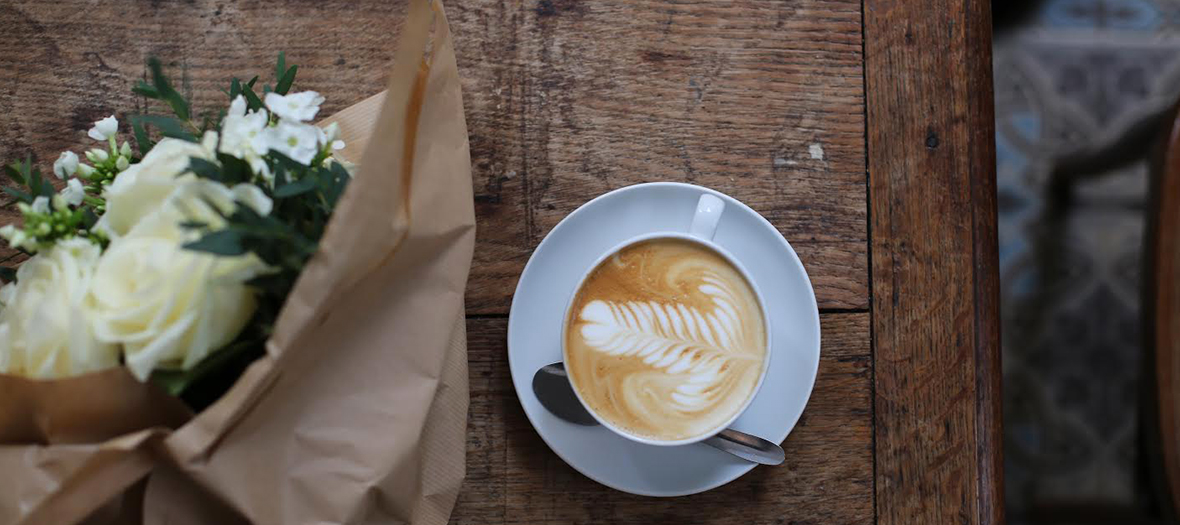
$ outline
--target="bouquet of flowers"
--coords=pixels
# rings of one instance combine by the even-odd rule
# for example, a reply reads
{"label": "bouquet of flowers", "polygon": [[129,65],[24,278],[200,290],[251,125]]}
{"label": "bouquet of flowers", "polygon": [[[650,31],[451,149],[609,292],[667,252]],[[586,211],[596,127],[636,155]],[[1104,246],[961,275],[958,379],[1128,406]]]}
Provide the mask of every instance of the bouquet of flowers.
{"label": "bouquet of flowers", "polygon": [[8,483],[0,496],[0,523],[445,523],[464,475],[467,381],[463,296],[475,241],[467,134],[452,41],[441,2],[410,2],[386,91],[320,120],[322,94],[294,89],[297,71],[281,53],[271,81],[230,79],[223,107],[200,113],[173,87],[159,61],[148,60],[148,79],[132,88],[171,114],[101,118],[85,134],[97,147],[60,154],[46,175],[31,158],[6,166],[4,192],[16,199],[23,221],[0,227],[0,238],[29,256],[18,268],[0,274],[0,467]]}
{"label": "bouquet of flowers", "polygon": [[[120,137],[118,121],[113,115],[96,122],[87,135],[102,146],[85,151],[86,164],[72,151],[63,152],[53,165],[53,174],[67,183],[58,193],[30,160],[8,166],[5,173],[20,186],[3,188],[18,200],[24,226],[5,225],[0,233],[11,245],[32,255],[0,291],[0,372],[36,378],[60,378],[123,365],[139,380],[154,379],[173,394],[181,394],[197,380],[261,353],[280,309],[307,260],[314,254],[329,218],[351,177],[351,164],[332,155],[345,147],[337,123],[322,127],[311,124],[324,98],[314,91],[290,92],[297,71],[280,53],[274,83],[255,93],[258,77],[244,83],[234,78],[227,91],[229,107],[196,122],[187,101],[174,89],[156,59],[148,61],[153,83],[140,82],[134,92],[167,103],[175,116],[132,116],[135,146]],[[153,127],[164,137],[152,141]]]}

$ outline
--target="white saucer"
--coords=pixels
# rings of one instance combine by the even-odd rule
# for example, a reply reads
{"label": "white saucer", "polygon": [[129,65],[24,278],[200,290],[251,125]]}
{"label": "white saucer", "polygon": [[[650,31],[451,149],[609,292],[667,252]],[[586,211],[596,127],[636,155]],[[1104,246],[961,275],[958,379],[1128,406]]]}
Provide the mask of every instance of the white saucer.
{"label": "white saucer", "polygon": [[714,239],[744,265],[763,294],[771,321],[773,351],[766,379],[755,399],[731,427],[781,444],[802,414],[816,379],[820,349],[820,325],[817,305],[808,276],[792,247],[766,219],[735,199],[710,189],[679,183],[647,183],[619,189],[592,200],[562,220],[538,246],[523,271],[513,299],[508,328],[508,358],[514,386],[527,417],[550,448],[569,465],[595,481],[621,491],[645,496],[680,496],[706,491],[729,482],[750,471],[755,465],[703,444],[667,447],[640,444],[618,436],[603,427],[585,427],[563,421],[545,410],[531,388],[533,374],[544,365],[561,361],[560,334],[566,302],[582,275],[602,252],[633,236],[656,231],[686,232],[702,192],[714,194],[727,203]]}

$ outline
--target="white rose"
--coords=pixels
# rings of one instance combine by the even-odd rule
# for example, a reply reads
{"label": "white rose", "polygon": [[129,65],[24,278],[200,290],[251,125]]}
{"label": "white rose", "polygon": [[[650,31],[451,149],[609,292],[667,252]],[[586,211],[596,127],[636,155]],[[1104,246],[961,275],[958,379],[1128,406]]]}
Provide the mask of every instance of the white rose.
{"label": "white rose", "polygon": [[155,145],[140,162],[119,173],[102,195],[106,200],[106,211],[96,224],[95,229],[104,233],[113,240],[127,234],[143,218],[156,211],[181,182],[183,178],[196,178],[188,172],[191,157],[214,159],[212,152],[202,145],[173,138],[165,138]]}
{"label": "white rose", "polygon": [[0,294],[4,307],[0,314],[0,371],[37,378],[58,378],[118,366],[118,346],[98,340],[88,320],[90,307],[88,293],[100,252],[97,246],[85,240],[75,238],[60,241],[52,248],[26,261],[17,271],[17,284],[6,285]]}
{"label": "white rose", "polygon": [[231,189],[213,181],[194,179],[181,184],[156,212],[143,219],[123,237],[113,241],[98,263],[91,292],[95,314],[92,321],[100,340],[123,345],[126,365],[135,376],[143,380],[156,368],[190,369],[211,353],[231,342],[243,329],[257,307],[254,292],[243,283],[267,269],[254,255],[223,257],[181,248],[183,244],[198,239],[201,233],[179,227],[182,221],[196,221],[218,226],[224,221],[210,206],[215,205],[224,212],[232,211],[235,200],[248,203],[263,213],[269,213],[270,201],[256,187],[244,185]]}

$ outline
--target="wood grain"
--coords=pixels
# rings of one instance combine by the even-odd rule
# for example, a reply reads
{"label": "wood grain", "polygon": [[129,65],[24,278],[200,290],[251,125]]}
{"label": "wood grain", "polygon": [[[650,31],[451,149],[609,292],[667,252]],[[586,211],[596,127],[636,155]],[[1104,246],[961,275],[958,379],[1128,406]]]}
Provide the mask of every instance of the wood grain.
{"label": "wood grain", "polygon": [[457,3],[453,10],[476,170],[476,203],[482,226],[467,303],[473,313],[502,313],[507,309],[515,281],[533,248],[560,219],[594,196],[633,183],[663,180],[686,181],[713,187],[746,202],[773,222],[801,253],[810,272],[818,276],[817,295],[822,308],[867,309],[867,254],[865,225],[863,119],[859,2],[700,1],[689,4],[668,1],[645,3],[641,8],[623,0],[589,3],[545,0],[495,5]]}
{"label": "wood grain", "polygon": [[823,348],[816,388],[801,421],[784,443],[788,461],[779,467],[759,467],[747,475],[717,490],[692,496],[667,499],[632,496],[601,486],[571,469],[545,445],[527,421],[513,390],[506,360],[506,319],[471,319],[468,323],[471,405],[469,415],[467,476],[451,521],[460,524],[517,523],[602,523],[625,524],[674,523],[873,523],[871,380],[868,313],[826,314],[821,317]]}
{"label": "wood grain", "polygon": [[[506,314],[519,273],[534,247],[562,217],[594,196],[625,185],[656,180],[688,181],[713,187],[742,200],[770,219],[796,248],[811,274],[821,308],[864,310],[868,308],[868,261],[864,175],[864,101],[861,63],[860,4],[857,0],[707,0],[687,4],[671,0],[636,5],[620,0],[605,2],[456,0],[446,4],[454,32],[470,137],[479,232],[468,296],[469,313]],[[296,88],[327,94],[326,115],[382,89],[403,7],[397,2],[226,3],[213,0],[153,4],[71,0],[57,3],[9,2],[0,5],[0,94],[0,111],[11,118],[0,130],[0,160],[36,153],[45,167],[60,151],[91,146],[84,133],[94,120],[115,112],[119,117],[156,108],[129,92],[134,81],[144,77],[144,60],[152,54],[161,57],[195,107],[209,109],[224,103],[223,89],[230,76],[269,78],[279,50],[300,67]]]}
{"label": "wood grain", "polygon": [[925,3],[881,0],[865,2],[865,46],[871,217],[871,254],[875,388],[877,515],[881,524],[939,523],[1002,524],[998,287],[989,3],[952,0]]}

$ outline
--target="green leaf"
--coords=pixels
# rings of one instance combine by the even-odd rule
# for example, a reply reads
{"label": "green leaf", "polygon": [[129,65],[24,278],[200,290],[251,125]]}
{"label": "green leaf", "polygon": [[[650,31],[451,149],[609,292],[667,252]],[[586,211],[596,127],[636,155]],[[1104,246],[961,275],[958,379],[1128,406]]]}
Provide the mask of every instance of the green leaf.
{"label": "green leaf", "polygon": [[[30,191],[34,196],[38,196],[42,195],[43,183],[39,170],[31,170],[26,171],[28,183],[28,187]],[[32,163],[26,160],[26,169],[28,169],[28,165]]]}
{"label": "green leaf", "polygon": [[293,65],[279,80],[275,87],[275,92],[281,95],[286,95],[290,89],[296,76],[297,66]]}
{"label": "green leaf", "polygon": [[0,267],[0,280],[3,280],[4,282],[11,283],[16,281],[16,269],[8,267]]}
{"label": "green leaf", "polygon": [[190,159],[189,169],[199,177],[223,183],[224,179],[220,166],[215,163],[202,158],[192,157]]}
{"label": "green leaf", "polygon": [[275,77],[276,81],[281,80],[285,74],[286,70],[285,63],[285,52],[280,50],[277,60],[276,66]]}
{"label": "green leaf", "polygon": [[83,215],[82,221],[82,225],[86,230],[90,230],[96,223],[98,219],[98,217],[91,208],[87,207],[82,209]]}
{"label": "green leaf", "polygon": [[178,396],[184,392],[193,383],[211,373],[216,371],[229,362],[243,353],[264,343],[264,339],[253,337],[244,337],[208,355],[195,366],[188,370],[154,370],[149,379],[171,395]]}
{"label": "green leaf", "polygon": [[200,221],[192,220],[185,220],[180,223],[181,228],[190,229],[202,230],[208,228],[208,223]]}
{"label": "green leaf", "polygon": [[246,87],[253,88],[253,87],[259,78],[256,74],[251,80],[246,83]]}
{"label": "green leaf", "polygon": [[229,229],[225,229],[209,233],[205,235],[199,240],[185,244],[183,248],[196,251],[200,251],[223,256],[235,256],[245,254],[247,251],[242,242],[242,234],[238,231]]}
{"label": "green leaf", "polygon": [[196,138],[191,132],[186,129],[181,121],[170,117],[151,115],[140,115],[132,117],[133,123],[137,121],[146,124],[154,125],[164,136],[186,140],[192,142],[197,142]]}
{"label": "green leaf", "polygon": [[20,168],[20,163],[14,163],[3,168],[8,177],[18,184],[22,185],[22,186],[26,184],[26,180]]}
{"label": "green leaf", "polygon": [[152,77],[155,90],[159,92],[159,98],[169,104],[177,116],[182,120],[188,120],[190,116],[189,107],[187,102],[180,93],[173,89],[167,78],[163,73],[161,63],[154,57],[149,59],[148,64]]}
{"label": "green leaf", "polygon": [[2,191],[19,200],[19,201],[31,204],[33,200],[33,196],[27,193],[16,188],[8,187],[0,187],[0,191]]}
{"label": "green leaf", "polygon": [[227,154],[219,153],[217,158],[221,165],[222,180],[228,183],[248,182],[252,179],[253,174],[247,162]]}
{"label": "green leaf", "polygon": [[137,94],[153,99],[160,99],[161,95],[158,90],[145,82],[141,80],[137,85],[132,88],[132,91]]}
{"label": "green leaf", "polygon": [[316,188],[318,181],[313,177],[308,176],[290,183],[277,187],[274,192],[274,197],[279,199],[292,197],[306,193]]}
{"label": "green leaf", "polygon": [[138,149],[141,155],[146,155],[153,146],[154,144],[150,139],[142,123],[138,118],[131,118],[131,123]]}
{"label": "green leaf", "polygon": [[257,111],[263,107],[263,102],[253,91],[252,87],[249,86],[242,91],[247,101],[248,109],[252,111]]}
{"label": "green leaf", "polygon": [[29,187],[35,196],[44,196],[50,198],[54,196],[56,191],[52,184],[48,179],[43,177],[39,168],[33,166],[30,176],[30,183]]}
{"label": "green leaf", "polygon": [[231,82],[231,86],[228,94],[231,101],[235,99],[242,91],[242,87],[240,82],[238,78],[234,77]]}

